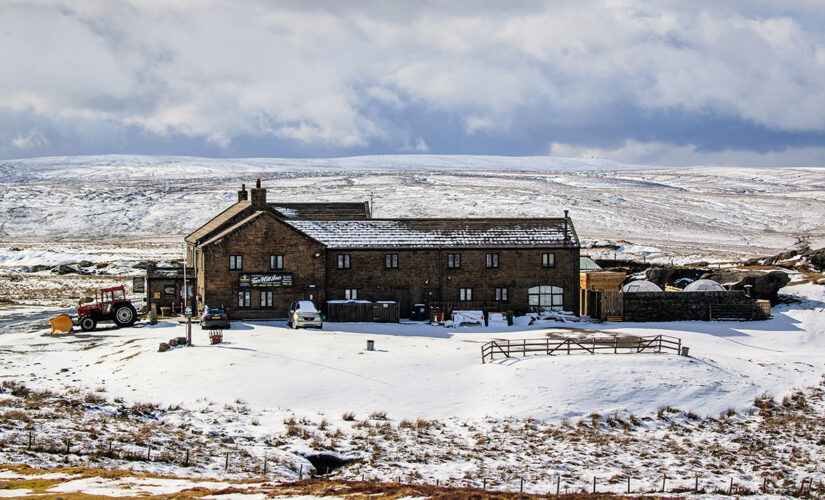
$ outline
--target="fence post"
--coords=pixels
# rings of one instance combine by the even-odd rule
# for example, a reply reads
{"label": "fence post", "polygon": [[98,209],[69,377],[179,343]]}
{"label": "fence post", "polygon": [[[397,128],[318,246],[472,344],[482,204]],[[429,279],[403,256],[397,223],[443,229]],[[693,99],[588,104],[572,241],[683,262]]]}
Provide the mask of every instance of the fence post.
{"label": "fence post", "polygon": [[229,452],[226,453],[225,462],[225,470],[228,470],[229,458]]}
{"label": "fence post", "polygon": [[556,491],[556,495],[559,495],[560,493],[560,475],[558,475],[557,478],[557,484]]}
{"label": "fence post", "polygon": [[571,340],[567,339],[564,341],[567,346],[567,355],[570,355],[570,341]]}
{"label": "fence post", "polygon": [[596,341],[595,336],[592,340],[592,355],[595,355],[596,349]]}
{"label": "fence post", "polygon": [[593,480],[593,489],[592,491],[594,495],[596,492],[596,478],[594,475]]}
{"label": "fence post", "polygon": [[526,352],[527,354],[526,347],[526,339],[523,339],[523,356],[527,357],[526,356]]}
{"label": "fence post", "polygon": [[616,337],[614,337],[614,354],[617,354],[618,342],[618,338]]}
{"label": "fence post", "polygon": [[629,475],[628,474],[627,481],[627,494],[630,494],[631,490],[631,480]]}

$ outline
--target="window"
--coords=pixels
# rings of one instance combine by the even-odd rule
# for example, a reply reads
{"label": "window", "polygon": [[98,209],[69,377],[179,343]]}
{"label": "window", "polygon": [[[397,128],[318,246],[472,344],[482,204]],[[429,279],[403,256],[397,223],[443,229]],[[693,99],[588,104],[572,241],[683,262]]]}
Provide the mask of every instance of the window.
{"label": "window", "polygon": [[284,255],[270,255],[270,268],[279,270],[284,268]]}
{"label": "window", "polygon": [[555,267],[555,254],[553,253],[543,253],[542,256],[542,267],[547,268],[551,268]]}
{"label": "window", "polygon": [[505,302],[509,301],[508,292],[508,288],[504,287],[506,288],[495,288],[495,300],[498,301]]}
{"label": "window", "polygon": [[350,269],[350,254],[339,254],[337,257],[337,269]]}
{"label": "window", "polygon": [[486,267],[489,268],[498,268],[499,266],[499,254],[497,253],[487,253],[486,256]]}
{"label": "window", "polygon": [[261,294],[261,307],[272,307],[273,305],[273,292],[271,291],[262,291]]}
{"label": "window", "polygon": [[470,288],[460,288],[459,293],[460,301],[472,301],[472,289]]}
{"label": "window", "polygon": [[385,254],[385,269],[398,269],[398,254]]}
{"label": "window", "polygon": [[229,270],[242,270],[243,266],[242,265],[242,255],[229,255]]}
{"label": "window", "polygon": [[528,303],[532,311],[559,311],[563,310],[563,288],[554,286],[537,286],[528,289]]}
{"label": "window", "polygon": [[357,300],[357,289],[345,289],[345,299],[348,300]]}
{"label": "window", "polygon": [[247,308],[251,307],[251,291],[238,291],[238,308]]}
{"label": "window", "polygon": [[447,267],[451,269],[457,269],[461,267],[461,253],[447,253]]}

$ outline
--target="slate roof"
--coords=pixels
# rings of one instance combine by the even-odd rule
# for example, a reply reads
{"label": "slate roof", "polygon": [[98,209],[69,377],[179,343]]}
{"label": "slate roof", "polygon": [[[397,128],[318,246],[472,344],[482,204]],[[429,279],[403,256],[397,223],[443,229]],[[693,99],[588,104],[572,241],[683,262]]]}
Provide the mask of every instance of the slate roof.
{"label": "slate roof", "polygon": [[222,212],[208,222],[192,233],[185,237],[185,241],[189,243],[194,243],[207,237],[212,233],[231,221],[232,219],[251,207],[250,201],[239,201]]}
{"label": "slate roof", "polygon": [[284,222],[332,249],[393,248],[495,248],[579,246],[579,241],[571,222],[567,223],[567,240],[564,234],[564,218],[547,219],[379,219],[357,220],[285,220]]}
{"label": "slate roof", "polygon": [[257,211],[212,236],[198,246],[202,247],[210,245],[220,240],[239,229],[241,227],[249,223],[262,216],[267,215],[273,218],[277,217],[269,211]]}
{"label": "slate roof", "polygon": [[276,203],[268,203],[269,207],[276,211],[278,215],[285,219],[330,220],[357,220],[370,218],[368,204],[364,202],[336,202],[282,203],[278,202]]}

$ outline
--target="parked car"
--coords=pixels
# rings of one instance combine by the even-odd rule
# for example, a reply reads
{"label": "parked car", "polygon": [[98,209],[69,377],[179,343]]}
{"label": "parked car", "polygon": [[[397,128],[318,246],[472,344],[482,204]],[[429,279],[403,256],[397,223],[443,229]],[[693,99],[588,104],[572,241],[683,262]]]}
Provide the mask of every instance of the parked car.
{"label": "parked car", "polygon": [[314,304],[310,301],[294,301],[289,308],[287,325],[294,329],[301,327],[309,327],[322,328],[323,324],[320,312],[316,308]]}
{"label": "parked car", "polygon": [[210,308],[206,306],[200,319],[200,325],[202,329],[230,329],[230,324],[227,311],[220,308]]}

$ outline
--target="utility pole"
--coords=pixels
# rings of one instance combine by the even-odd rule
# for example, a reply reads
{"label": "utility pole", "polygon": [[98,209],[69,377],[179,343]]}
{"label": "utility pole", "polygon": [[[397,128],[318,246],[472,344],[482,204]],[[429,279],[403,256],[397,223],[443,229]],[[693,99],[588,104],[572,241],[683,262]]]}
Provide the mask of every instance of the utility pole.
{"label": "utility pole", "polygon": [[187,266],[187,256],[188,254],[186,244],[184,242],[184,252],[183,275],[183,279],[184,313],[186,317],[186,332],[187,346],[192,346],[191,333],[191,320],[192,312],[189,308],[188,303],[188,292],[186,268]]}

